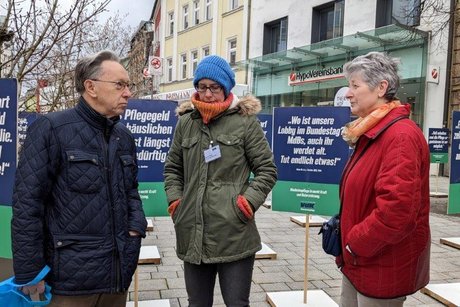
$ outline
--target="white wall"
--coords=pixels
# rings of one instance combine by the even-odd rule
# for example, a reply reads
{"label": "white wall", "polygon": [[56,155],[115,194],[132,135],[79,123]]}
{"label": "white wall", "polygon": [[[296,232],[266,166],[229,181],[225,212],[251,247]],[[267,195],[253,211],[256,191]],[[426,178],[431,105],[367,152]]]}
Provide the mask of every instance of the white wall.
{"label": "white wall", "polygon": [[363,0],[345,0],[344,19],[344,36],[354,34],[358,31],[362,32],[364,31],[371,30],[375,28],[376,18],[376,5],[377,1]]}
{"label": "white wall", "polygon": [[[312,14],[313,8],[329,2],[329,0],[280,0],[276,1],[270,0],[252,0],[251,21],[251,35],[250,58],[256,57],[262,55],[263,47],[263,36],[264,24],[284,17],[288,16],[288,49],[305,46],[311,44]],[[376,1],[362,0],[345,0],[344,23],[344,35],[354,34],[358,31],[365,31],[375,28],[375,19]]]}
{"label": "white wall", "polygon": [[250,58],[261,56],[263,52],[263,38],[264,24],[284,17],[288,16],[288,42],[287,49],[309,45],[311,40],[311,28],[312,8],[328,2],[323,0],[279,0],[275,1],[271,0],[252,0],[250,44],[250,50],[249,54]]}
{"label": "white wall", "polygon": [[[429,65],[439,66],[440,70],[439,84],[426,82],[425,104],[424,123],[424,134],[428,135],[428,128],[442,128],[443,123],[445,96],[446,81],[449,77],[447,73],[447,50],[443,50],[439,47],[436,47],[436,43],[433,41],[428,52],[428,57],[427,70],[429,70]],[[447,46],[447,35],[439,41],[445,46]],[[427,76],[431,71],[427,71]]]}

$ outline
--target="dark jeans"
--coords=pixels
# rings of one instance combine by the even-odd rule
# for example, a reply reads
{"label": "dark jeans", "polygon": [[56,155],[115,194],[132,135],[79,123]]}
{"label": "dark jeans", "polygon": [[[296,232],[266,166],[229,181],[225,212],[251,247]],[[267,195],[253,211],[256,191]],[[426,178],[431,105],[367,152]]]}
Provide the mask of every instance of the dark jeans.
{"label": "dark jeans", "polygon": [[223,298],[227,307],[238,307],[249,306],[249,298],[255,255],[247,258],[229,263],[205,264],[196,265],[184,261],[184,275],[187,293],[190,307],[212,307],[213,303],[214,288],[217,274],[219,275],[219,282]]}

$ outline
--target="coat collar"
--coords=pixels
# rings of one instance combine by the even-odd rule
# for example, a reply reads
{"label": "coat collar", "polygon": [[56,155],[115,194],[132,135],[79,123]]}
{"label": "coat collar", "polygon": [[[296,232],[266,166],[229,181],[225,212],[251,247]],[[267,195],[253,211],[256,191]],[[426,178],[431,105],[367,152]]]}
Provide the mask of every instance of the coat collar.
{"label": "coat collar", "polygon": [[379,134],[396,120],[399,118],[408,118],[410,114],[410,106],[409,104],[405,104],[392,110],[378,123],[372,128],[367,131],[364,135],[368,138],[371,139],[375,139]]}
{"label": "coat collar", "polygon": [[107,128],[112,128],[120,119],[119,115],[111,118],[107,118],[96,111],[89,105],[83,97],[80,97],[79,103],[77,104],[75,108],[78,114],[82,116],[88,123],[96,128],[103,130]]}

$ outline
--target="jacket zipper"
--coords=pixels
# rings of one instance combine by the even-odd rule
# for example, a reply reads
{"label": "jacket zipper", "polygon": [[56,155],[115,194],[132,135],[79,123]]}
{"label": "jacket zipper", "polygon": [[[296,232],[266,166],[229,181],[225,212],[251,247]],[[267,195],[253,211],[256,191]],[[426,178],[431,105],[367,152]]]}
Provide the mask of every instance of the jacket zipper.
{"label": "jacket zipper", "polygon": [[103,135],[103,139],[104,152],[105,156],[104,167],[106,174],[108,191],[109,199],[109,210],[111,223],[112,235],[113,248],[112,255],[115,262],[116,279],[115,284],[115,293],[119,292],[121,291],[120,282],[120,267],[118,254],[118,250],[115,235],[115,227],[114,214],[113,209],[114,211],[113,197],[111,188],[112,184],[111,179],[111,170],[108,163],[109,162],[109,158],[108,143],[106,143],[105,135]]}

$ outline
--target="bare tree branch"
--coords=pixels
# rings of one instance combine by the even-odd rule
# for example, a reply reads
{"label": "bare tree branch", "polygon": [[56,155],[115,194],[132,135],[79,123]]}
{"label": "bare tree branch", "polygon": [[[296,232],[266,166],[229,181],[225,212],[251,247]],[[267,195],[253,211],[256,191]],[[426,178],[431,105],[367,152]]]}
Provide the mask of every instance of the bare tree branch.
{"label": "bare tree branch", "polygon": [[78,59],[85,55],[107,49],[111,49],[122,57],[129,52],[129,41],[133,31],[130,27],[120,28],[122,17],[117,13],[108,19],[102,24],[98,22],[98,18],[106,9],[111,0],[78,0],[69,5],[69,1],[57,0],[36,1],[32,0],[8,0],[6,5],[0,4],[6,12],[4,23],[0,25],[0,29],[11,29],[15,34],[9,46],[0,41],[0,54],[7,48],[9,53],[7,60],[0,64],[0,76],[17,79],[21,96],[26,96],[26,89],[36,89],[39,80],[48,80],[49,87],[39,89],[42,102],[46,102],[46,109],[50,111],[73,105],[78,98],[73,86],[73,76],[74,68]]}

